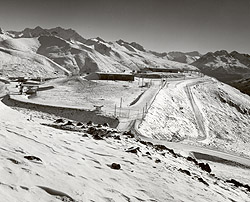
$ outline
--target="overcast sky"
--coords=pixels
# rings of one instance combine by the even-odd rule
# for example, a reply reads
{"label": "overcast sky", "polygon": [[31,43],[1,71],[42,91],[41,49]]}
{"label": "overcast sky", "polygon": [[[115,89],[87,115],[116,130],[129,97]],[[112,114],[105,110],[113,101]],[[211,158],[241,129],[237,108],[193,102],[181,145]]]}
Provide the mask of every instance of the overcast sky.
{"label": "overcast sky", "polygon": [[39,25],[44,28],[50,28],[60,26],[64,28],[70,28],[74,29],[85,38],[92,38],[98,36],[108,41],[114,41],[120,39],[130,42],[135,41],[141,44],[147,49],[154,50],[159,52],[178,51],[190,51],[197,50],[202,53],[224,49],[230,51],[235,50],[244,53],[250,54],[250,0],[122,0],[49,0],[5,0],[1,0],[0,9],[0,27],[5,30],[11,30],[20,31],[27,27],[33,28]]}

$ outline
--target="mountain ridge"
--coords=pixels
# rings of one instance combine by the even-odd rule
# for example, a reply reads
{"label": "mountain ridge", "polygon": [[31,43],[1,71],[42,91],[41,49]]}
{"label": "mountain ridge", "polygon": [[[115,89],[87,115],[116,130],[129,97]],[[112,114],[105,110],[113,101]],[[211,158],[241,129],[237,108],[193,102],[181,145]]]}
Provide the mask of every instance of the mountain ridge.
{"label": "mountain ridge", "polygon": [[8,31],[4,33],[0,42],[0,46],[4,48],[27,52],[32,52],[39,55],[43,55],[69,71],[73,74],[82,74],[99,71],[104,72],[118,72],[139,70],[147,67],[164,68],[171,68],[191,70],[197,70],[196,67],[183,63],[176,62],[165,57],[159,57],[147,50],[141,45],[136,42],[127,42],[123,40],[119,40],[114,42],[108,42],[98,37],[89,39],[85,39],[75,31],[71,29],[66,29],[59,27],[48,29],[44,29],[38,26],[33,29],[26,28],[22,31],[17,32],[15,31]]}

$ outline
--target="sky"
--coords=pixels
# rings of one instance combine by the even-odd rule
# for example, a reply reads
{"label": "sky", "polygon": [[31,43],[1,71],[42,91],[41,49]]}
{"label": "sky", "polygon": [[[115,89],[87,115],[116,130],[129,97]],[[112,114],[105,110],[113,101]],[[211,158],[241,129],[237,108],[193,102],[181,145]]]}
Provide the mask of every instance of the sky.
{"label": "sky", "polygon": [[242,53],[246,53],[250,54],[250,0],[122,0],[27,0],[0,0],[0,27],[5,31],[11,30],[20,31],[26,28],[34,28],[37,26],[44,28],[51,28],[59,26],[66,28],[72,28],[85,38],[93,38],[98,36],[107,41],[115,41],[121,39],[130,42],[134,41],[142,45],[147,49],[159,52],[180,51],[192,51],[196,50],[203,54],[210,51],[223,50],[231,51],[235,50]]}

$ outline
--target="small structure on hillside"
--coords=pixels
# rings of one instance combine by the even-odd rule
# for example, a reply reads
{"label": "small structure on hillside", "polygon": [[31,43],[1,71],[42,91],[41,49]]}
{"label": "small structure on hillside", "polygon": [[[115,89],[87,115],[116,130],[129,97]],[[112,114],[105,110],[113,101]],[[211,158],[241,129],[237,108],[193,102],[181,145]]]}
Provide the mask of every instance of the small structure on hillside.
{"label": "small structure on hillside", "polygon": [[94,111],[98,113],[101,113],[102,111],[102,109],[101,108],[105,105],[94,105],[95,109]]}
{"label": "small structure on hillside", "polygon": [[92,73],[85,77],[88,80],[112,80],[129,81],[134,81],[134,75],[130,73],[109,73],[99,72],[95,72],[93,73]]}

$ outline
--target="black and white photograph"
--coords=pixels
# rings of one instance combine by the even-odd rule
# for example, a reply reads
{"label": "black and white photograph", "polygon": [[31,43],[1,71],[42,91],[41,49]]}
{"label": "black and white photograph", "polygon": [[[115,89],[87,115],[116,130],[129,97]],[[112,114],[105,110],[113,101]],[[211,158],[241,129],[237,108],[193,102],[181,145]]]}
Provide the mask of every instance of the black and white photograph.
{"label": "black and white photograph", "polygon": [[250,202],[250,0],[0,0],[0,202],[212,202]]}

